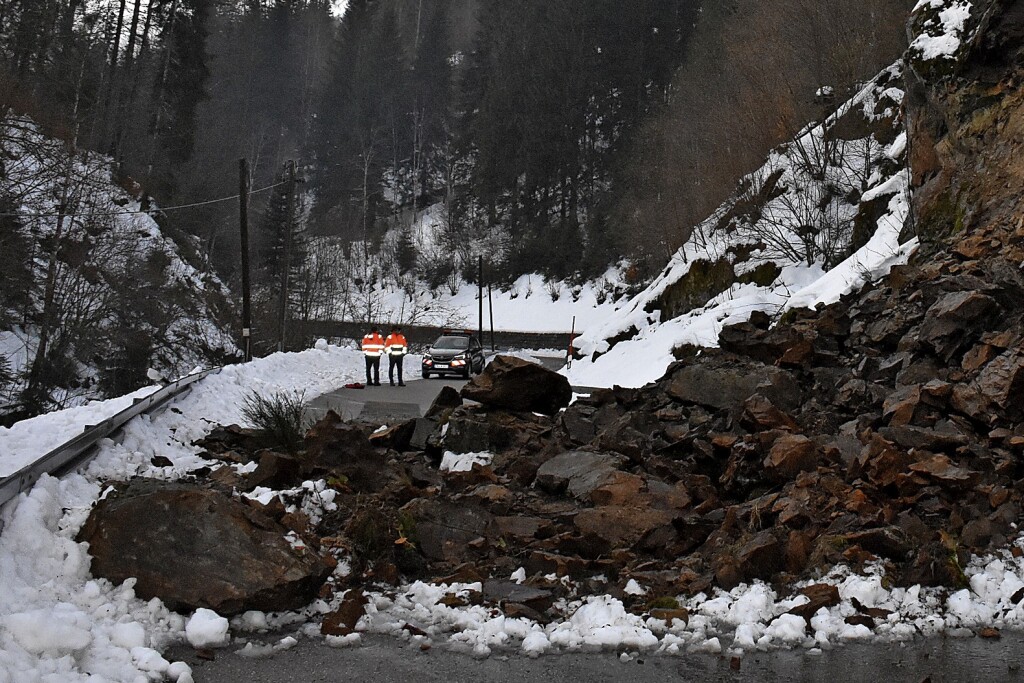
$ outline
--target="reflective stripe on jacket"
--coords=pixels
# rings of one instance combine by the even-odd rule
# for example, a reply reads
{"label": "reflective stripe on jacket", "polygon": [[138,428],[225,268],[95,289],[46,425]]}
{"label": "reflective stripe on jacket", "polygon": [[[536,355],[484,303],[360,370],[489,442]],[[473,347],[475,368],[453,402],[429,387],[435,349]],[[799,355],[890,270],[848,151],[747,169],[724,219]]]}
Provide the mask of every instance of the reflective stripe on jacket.
{"label": "reflective stripe on jacket", "polygon": [[408,350],[408,346],[406,338],[400,333],[392,333],[387,338],[384,347],[388,355],[405,355]]}
{"label": "reflective stripe on jacket", "polygon": [[378,333],[370,333],[364,336],[362,343],[362,350],[365,355],[371,357],[377,357],[381,356],[384,349],[384,338]]}

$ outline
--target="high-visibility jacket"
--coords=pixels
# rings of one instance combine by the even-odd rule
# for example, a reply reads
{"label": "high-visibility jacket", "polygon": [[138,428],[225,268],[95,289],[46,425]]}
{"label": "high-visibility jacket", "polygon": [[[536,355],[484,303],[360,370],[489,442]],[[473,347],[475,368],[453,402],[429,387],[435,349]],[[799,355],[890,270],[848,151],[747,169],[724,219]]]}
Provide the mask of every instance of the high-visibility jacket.
{"label": "high-visibility jacket", "polygon": [[391,333],[387,338],[384,344],[384,348],[388,355],[405,355],[408,350],[408,344],[406,338],[400,333]]}
{"label": "high-visibility jacket", "polygon": [[362,343],[362,350],[365,355],[369,357],[378,357],[382,355],[385,346],[384,339],[380,333],[372,332],[364,336]]}

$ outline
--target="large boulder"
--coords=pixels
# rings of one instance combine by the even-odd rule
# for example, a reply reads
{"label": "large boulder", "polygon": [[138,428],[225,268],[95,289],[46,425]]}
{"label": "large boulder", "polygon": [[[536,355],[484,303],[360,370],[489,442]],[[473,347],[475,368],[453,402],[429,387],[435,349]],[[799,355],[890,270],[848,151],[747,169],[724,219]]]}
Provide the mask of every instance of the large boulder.
{"label": "large boulder", "polygon": [[919,338],[933,348],[937,354],[945,360],[949,360],[955,351],[970,339],[969,332],[974,325],[984,320],[999,309],[998,305],[992,297],[976,292],[953,292],[944,296],[928,309],[920,329]]}
{"label": "large boulder", "polygon": [[794,410],[802,404],[802,392],[799,384],[790,372],[770,366],[741,359],[714,359],[707,361],[681,366],[672,373],[666,388],[667,394],[676,400],[715,409],[731,410],[741,408],[747,399],[758,393],[783,410]]}
{"label": "large boulder", "polygon": [[567,378],[537,364],[513,357],[499,355],[485,368],[484,372],[474,378],[461,389],[461,397],[492,407],[515,411],[532,412],[554,415],[569,404],[572,398],[572,390]]}
{"label": "large boulder", "polygon": [[287,529],[256,509],[219,492],[186,484],[136,478],[97,503],[78,536],[79,541],[89,543],[93,575],[118,583],[135,577],[135,593],[143,599],[158,598],[174,610],[186,611],[205,607],[228,617],[249,610],[276,611],[300,609],[312,600],[333,569],[333,562],[300,542],[289,542]]}

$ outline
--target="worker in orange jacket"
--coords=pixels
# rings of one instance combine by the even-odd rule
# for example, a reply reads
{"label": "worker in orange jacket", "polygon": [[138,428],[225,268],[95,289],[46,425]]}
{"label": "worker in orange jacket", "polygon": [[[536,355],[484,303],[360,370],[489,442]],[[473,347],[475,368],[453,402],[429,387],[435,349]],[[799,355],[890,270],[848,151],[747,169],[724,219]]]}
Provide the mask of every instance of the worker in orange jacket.
{"label": "worker in orange jacket", "polygon": [[402,375],[403,367],[403,360],[408,351],[408,343],[398,326],[395,326],[385,341],[384,347],[389,359],[389,378],[391,386],[395,386],[394,371],[397,366],[398,372],[398,386],[405,386]]}
{"label": "worker in orange jacket", "polygon": [[[362,350],[364,354],[366,367],[366,384],[371,385],[380,386],[379,376],[380,372],[380,360],[385,347],[385,341],[383,337],[380,333],[378,327],[373,326],[370,332],[364,336],[362,343]],[[371,380],[371,368],[373,371],[373,376]]]}

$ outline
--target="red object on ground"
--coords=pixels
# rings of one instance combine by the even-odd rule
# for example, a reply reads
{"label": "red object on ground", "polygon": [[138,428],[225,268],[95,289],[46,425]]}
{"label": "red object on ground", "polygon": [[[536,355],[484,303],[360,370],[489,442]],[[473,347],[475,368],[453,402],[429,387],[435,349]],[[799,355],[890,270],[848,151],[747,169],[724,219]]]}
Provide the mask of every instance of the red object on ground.
{"label": "red object on ground", "polygon": [[351,389],[364,389],[365,385],[363,383],[355,382],[344,385],[344,388]]}

